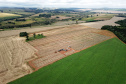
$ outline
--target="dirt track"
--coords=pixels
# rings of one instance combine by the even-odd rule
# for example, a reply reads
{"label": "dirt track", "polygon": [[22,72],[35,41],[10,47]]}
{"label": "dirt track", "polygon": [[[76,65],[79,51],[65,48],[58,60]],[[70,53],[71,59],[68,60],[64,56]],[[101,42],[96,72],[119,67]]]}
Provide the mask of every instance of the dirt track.
{"label": "dirt track", "polygon": [[78,24],[81,25],[82,25],[94,28],[99,29],[101,29],[102,26],[107,25],[113,25],[111,26],[119,25],[115,23],[116,21],[126,19],[122,17],[113,17],[112,19],[104,21],[93,22]]}
{"label": "dirt track", "polygon": [[19,35],[20,32],[25,32],[32,33],[36,32],[49,30],[53,29],[62,28],[66,26],[55,26],[53,27],[46,27],[32,28],[28,28],[24,29],[26,28],[16,30],[12,30],[4,31],[0,31],[0,37],[7,37],[12,36]]}

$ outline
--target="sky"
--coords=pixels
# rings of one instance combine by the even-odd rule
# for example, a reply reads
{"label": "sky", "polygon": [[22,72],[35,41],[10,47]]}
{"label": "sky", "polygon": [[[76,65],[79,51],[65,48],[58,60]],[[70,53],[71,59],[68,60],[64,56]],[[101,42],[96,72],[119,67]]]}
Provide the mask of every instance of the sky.
{"label": "sky", "polygon": [[62,8],[106,8],[104,7],[111,8],[126,8],[126,0],[0,0],[0,7],[41,7],[39,8],[47,7]]}

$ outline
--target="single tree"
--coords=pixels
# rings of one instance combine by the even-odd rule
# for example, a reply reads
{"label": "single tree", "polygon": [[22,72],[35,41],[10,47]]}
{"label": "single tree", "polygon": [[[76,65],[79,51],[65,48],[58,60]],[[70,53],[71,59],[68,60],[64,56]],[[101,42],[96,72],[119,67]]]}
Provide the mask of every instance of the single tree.
{"label": "single tree", "polygon": [[31,23],[30,25],[30,29],[32,27]]}
{"label": "single tree", "polygon": [[36,34],[34,33],[33,35],[35,39],[36,35]]}
{"label": "single tree", "polygon": [[43,33],[40,35],[43,36]]}
{"label": "single tree", "polygon": [[27,36],[29,34],[26,32],[20,32],[19,36],[22,37]]}
{"label": "single tree", "polygon": [[29,40],[29,36],[27,34],[26,39],[27,40]]}
{"label": "single tree", "polygon": [[76,18],[76,24],[78,24],[78,20]]}

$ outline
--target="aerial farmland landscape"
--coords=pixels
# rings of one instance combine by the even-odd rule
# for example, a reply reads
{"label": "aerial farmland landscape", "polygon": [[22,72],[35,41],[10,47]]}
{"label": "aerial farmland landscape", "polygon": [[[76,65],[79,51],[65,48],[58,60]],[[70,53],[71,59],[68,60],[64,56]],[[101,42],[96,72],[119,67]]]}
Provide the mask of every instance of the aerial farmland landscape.
{"label": "aerial farmland landscape", "polygon": [[120,0],[123,2],[113,2],[113,0],[108,1],[106,0],[92,0],[86,1],[66,0],[62,1],[54,0],[50,1],[38,0],[32,0],[34,1],[26,0],[19,1],[13,0],[8,0],[4,1],[0,0],[0,61],[0,84],[126,84],[126,4],[123,3],[126,1]]}

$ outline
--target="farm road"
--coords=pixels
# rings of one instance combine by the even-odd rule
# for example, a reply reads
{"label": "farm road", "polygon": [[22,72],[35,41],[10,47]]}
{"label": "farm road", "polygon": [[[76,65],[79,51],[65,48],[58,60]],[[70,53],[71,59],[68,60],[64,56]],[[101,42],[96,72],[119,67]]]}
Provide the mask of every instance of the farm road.
{"label": "farm road", "polygon": [[1,37],[5,37],[12,36],[19,35],[20,32],[25,32],[32,33],[36,32],[49,30],[54,29],[66,27],[66,25],[64,26],[58,26],[46,27],[32,28],[26,28],[15,30],[10,30],[4,31],[0,31],[0,39]]}
{"label": "farm road", "polygon": [[118,26],[119,25],[115,23],[116,21],[126,19],[122,17],[113,17],[112,19],[104,21],[93,22],[78,24],[81,25],[82,25],[94,28],[98,29],[102,29],[100,28],[105,25],[109,25],[116,26],[114,25]]}

